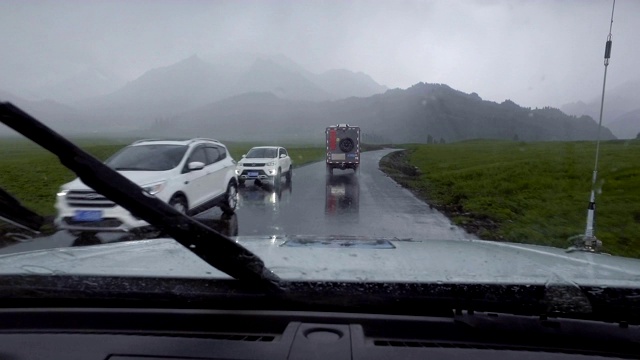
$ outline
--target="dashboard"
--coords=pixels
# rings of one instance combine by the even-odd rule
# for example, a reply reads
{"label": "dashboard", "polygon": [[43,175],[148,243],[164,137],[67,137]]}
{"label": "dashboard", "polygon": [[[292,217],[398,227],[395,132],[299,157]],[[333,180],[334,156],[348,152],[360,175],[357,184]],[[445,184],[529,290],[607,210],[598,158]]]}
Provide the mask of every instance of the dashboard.
{"label": "dashboard", "polygon": [[419,359],[556,359],[637,358],[640,353],[638,327],[582,320],[558,320],[527,316],[491,313],[461,312],[443,317],[327,312],[193,309],[85,308],[5,308],[0,310],[0,359],[86,359],[136,360],[171,359]]}

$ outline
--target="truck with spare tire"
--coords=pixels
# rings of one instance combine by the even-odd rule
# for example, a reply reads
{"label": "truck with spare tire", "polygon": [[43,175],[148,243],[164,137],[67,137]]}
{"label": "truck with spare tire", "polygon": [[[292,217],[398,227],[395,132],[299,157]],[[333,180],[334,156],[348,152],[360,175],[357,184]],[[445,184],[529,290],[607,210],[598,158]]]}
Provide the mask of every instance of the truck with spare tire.
{"label": "truck with spare tire", "polygon": [[326,167],[328,175],[333,175],[333,169],[339,169],[343,170],[348,169],[352,169],[357,173],[360,163],[360,127],[347,124],[339,124],[334,126],[330,126],[326,128]]}

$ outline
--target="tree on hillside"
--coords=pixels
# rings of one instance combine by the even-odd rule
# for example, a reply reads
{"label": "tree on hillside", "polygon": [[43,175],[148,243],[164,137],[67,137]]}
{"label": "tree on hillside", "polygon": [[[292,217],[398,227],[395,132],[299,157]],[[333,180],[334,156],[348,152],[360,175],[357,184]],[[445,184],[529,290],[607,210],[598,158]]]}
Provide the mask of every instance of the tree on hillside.
{"label": "tree on hillside", "polygon": [[441,137],[440,140],[440,144],[445,144],[445,142],[444,138]]}
{"label": "tree on hillside", "polygon": [[428,133],[427,140],[427,144],[432,144],[433,142],[433,137],[429,134]]}
{"label": "tree on hillside", "polygon": [[640,132],[639,132],[636,137],[636,139],[640,139]]}

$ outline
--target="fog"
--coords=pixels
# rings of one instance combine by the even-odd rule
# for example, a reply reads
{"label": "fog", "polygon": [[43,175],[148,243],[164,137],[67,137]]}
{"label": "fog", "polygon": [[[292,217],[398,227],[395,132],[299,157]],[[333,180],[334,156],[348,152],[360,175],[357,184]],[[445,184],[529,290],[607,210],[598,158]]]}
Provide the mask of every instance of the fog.
{"label": "fog", "polygon": [[[612,2],[598,0],[530,1],[498,0],[460,1],[280,1],[82,1],[43,1],[3,0],[0,4],[0,90],[28,98],[46,98],[48,86],[81,77],[88,72],[97,72],[104,82],[102,93],[111,92],[154,68],[170,65],[196,54],[205,59],[242,54],[281,54],[310,71],[318,73],[331,69],[347,69],[368,74],[377,82],[391,88],[406,88],[418,82],[444,83],[464,92],[477,92],[482,98],[500,102],[508,98],[525,107],[560,106],[568,102],[598,98],[602,87],[604,46],[609,30]],[[613,27],[613,49],[608,78],[609,88],[631,81],[640,81],[638,35],[640,31],[640,0],[617,0]]]}

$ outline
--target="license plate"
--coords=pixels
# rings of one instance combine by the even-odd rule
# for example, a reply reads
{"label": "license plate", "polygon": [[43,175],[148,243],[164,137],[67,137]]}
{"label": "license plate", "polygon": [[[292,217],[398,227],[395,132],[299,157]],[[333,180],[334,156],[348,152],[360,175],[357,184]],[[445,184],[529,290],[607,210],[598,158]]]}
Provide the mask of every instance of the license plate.
{"label": "license plate", "polygon": [[248,176],[251,177],[256,177],[258,176],[258,172],[248,172]]}
{"label": "license plate", "polygon": [[75,221],[86,222],[93,222],[102,220],[102,211],[98,210],[78,210],[80,211],[76,211],[73,217],[74,222]]}

